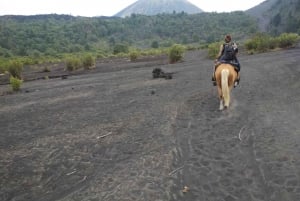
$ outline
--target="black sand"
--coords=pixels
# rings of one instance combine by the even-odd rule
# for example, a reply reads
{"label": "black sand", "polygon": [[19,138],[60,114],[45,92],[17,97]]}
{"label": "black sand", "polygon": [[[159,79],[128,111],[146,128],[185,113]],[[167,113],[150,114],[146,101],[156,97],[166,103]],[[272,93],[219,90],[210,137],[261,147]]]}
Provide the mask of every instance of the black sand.
{"label": "black sand", "polygon": [[[98,64],[95,70],[61,79],[38,80],[23,83],[21,93],[0,95],[0,200],[7,201],[185,201],[300,201],[300,48],[283,51],[253,55],[241,55],[242,72],[241,85],[232,92],[232,103],[229,109],[223,112],[218,111],[219,105],[216,88],[211,85],[212,61],[207,59],[204,52],[187,52],[184,62],[170,65],[163,59],[136,62],[120,61]],[[156,66],[173,73],[173,79],[153,79],[151,72]],[[8,85],[0,85],[2,91],[7,90]]]}

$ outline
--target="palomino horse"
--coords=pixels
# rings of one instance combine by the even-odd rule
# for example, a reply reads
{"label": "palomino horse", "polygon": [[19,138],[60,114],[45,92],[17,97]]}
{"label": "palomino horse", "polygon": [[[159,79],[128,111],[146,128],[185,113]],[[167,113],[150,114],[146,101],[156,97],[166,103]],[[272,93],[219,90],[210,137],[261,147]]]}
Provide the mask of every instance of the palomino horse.
{"label": "palomino horse", "polygon": [[220,110],[226,109],[229,107],[230,101],[230,92],[234,85],[234,83],[237,77],[237,73],[232,65],[223,63],[224,64],[220,64],[217,68],[215,74],[220,102]]}

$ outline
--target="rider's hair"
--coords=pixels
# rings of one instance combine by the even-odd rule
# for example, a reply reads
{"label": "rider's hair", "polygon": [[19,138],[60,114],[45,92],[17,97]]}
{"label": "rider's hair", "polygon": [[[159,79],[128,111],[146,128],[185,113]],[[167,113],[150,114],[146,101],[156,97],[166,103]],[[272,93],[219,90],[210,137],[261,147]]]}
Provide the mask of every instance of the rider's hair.
{"label": "rider's hair", "polygon": [[228,34],[226,35],[224,41],[225,39],[225,42],[229,43],[231,40],[231,36]]}

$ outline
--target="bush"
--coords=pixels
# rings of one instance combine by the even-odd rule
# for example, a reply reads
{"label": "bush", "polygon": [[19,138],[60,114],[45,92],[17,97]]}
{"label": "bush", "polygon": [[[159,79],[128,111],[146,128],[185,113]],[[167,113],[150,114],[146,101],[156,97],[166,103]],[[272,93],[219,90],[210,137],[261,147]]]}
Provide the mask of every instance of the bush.
{"label": "bush", "polygon": [[265,34],[258,34],[250,40],[246,41],[245,45],[246,49],[250,51],[253,50],[259,52],[263,52],[267,51],[272,44],[270,43],[272,42],[271,37]]}
{"label": "bush", "polygon": [[12,76],[10,76],[10,84],[12,88],[13,91],[19,91],[22,83],[23,81],[20,79],[16,78]]}
{"label": "bush", "polygon": [[84,56],[82,60],[83,67],[86,69],[90,69],[90,68],[94,67],[96,62],[95,63],[95,58],[90,54],[88,54]]}
{"label": "bush", "polygon": [[129,55],[130,57],[130,61],[134,61],[137,60],[138,56],[139,58],[139,53],[136,51],[131,51]]}
{"label": "bush", "polygon": [[159,48],[159,44],[158,41],[153,41],[151,45],[152,48]]}
{"label": "bush", "polygon": [[280,48],[285,48],[290,47],[294,45],[298,42],[299,38],[298,34],[292,33],[285,33],[281,34],[278,38],[278,43],[280,44],[278,44]]}
{"label": "bush", "polygon": [[5,60],[0,59],[0,73],[5,73],[7,71],[8,67],[8,62]]}
{"label": "bush", "polygon": [[278,46],[278,39],[276,38],[269,38],[268,45],[268,49],[272,49],[270,50],[277,48]]}
{"label": "bush", "polygon": [[265,34],[258,34],[250,40],[246,41],[245,45],[246,49],[250,52],[263,52],[267,51],[271,49],[280,48],[285,48],[294,46],[299,40],[299,36],[297,34],[289,33],[291,34],[285,33],[283,34],[282,34],[278,37],[271,37]]}
{"label": "bush", "polygon": [[103,53],[97,53],[96,57],[97,59],[101,59],[106,58],[106,55]]}
{"label": "bush", "polygon": [[174,44],[169,50],[169,62],[171,63],[175,63],[182,60],[184,52],[185,52],[185,50],[184,46],[183,46],[179,44]]}
{"label": "bush", "polygon": [[16,78],[21,79],[21,75],[23,68],[23,63],[17,60],[11,60],[8,64],[8,71],[10,74],[12,76]]}
{"label": "bush", "polygon": [[66,68],[68,71],[72,71],[77,69],[80,68],[81,64],[81,62],[79,58],[71,57],[67,59],[66,62]]}
{"label": "bush", "polygon": [[256,44],[250,39],[248,39],[245,43],[244,45],[245,47],[248,51],[252,51],[256,49]]}
{"label": "bush", "polygon": [[124,53],[128,53],[129,52],[129,48],[128,45],[124,44],[116,44],[114,47],[113,53],[115,54]]}
{"label": "bush", "polygon": [[209,44],[208,47],[208,57],[211,59],[215,59],[217,56],[219,52],[221,44],[222,44],[221,42],[217,42],[215,43]]}

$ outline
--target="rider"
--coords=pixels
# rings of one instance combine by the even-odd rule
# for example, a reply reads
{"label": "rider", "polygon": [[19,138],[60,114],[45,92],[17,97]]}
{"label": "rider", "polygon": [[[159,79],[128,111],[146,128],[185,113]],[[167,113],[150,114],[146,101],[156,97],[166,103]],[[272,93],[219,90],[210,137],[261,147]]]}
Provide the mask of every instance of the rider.
{"label": "rider", "polygon": [[240,72],[239,74],[240,68],[240,64],[236,56],[236,55],[238,52],[238,48],[236,44],[235,43],[231,43],[231,37],[230,35],[226,35],[225,38],[225,43],[220,46],[220,49],[217,57],[216,57],[213,74],[212,79],[214,87],[216,84],[215,72],[218,66],[222,63],[228,63],[232,65],[236,71],[237,73],[237,78],[234,85],[235,87],[239,84],[240,78]]}

